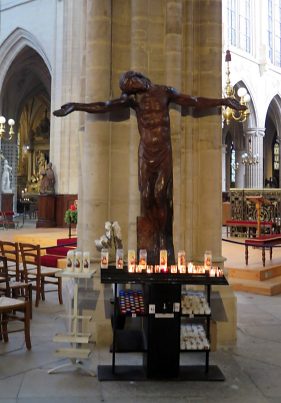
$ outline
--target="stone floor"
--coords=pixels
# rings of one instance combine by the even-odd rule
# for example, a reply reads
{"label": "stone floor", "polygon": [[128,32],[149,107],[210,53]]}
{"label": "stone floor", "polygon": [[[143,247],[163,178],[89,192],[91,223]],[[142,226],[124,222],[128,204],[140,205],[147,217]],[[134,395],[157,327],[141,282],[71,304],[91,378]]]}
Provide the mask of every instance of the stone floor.
{"label": "stone floor", "polygon": [[[281,402],[281,296],[268,297],[237,293],[238,305],[238,340],[235,348],[223,348],[211,354],[211,364],[217,364],[223,372],[226,378],[225,382],[175,382],[171,381],[121,382],[101,382],[72,367],[58,374],[48,374],[47,370],[68,361],[52,355],[57,345],[51,341],[54,333],[64,329],[63,319],[58,315],[64,312],[64,308],[58,305],[54,294],[47,294],[47,300],[34,310],[34,317],[31,325],[32,349],[29,353],[25,348],[22,332],[10,335],[9,344],[0,343],[0,403],[10,403],[65,402],[69,403],[92,402],[175,402],[229,402],[250,403]],[[86,365],[95,372],[98,364],[110,364],[111,356],[106,349],[96,349],[93,345],[93,353]],[[135,354],[118,354],[117,363],[139,364],[142,358]],[[203,358],[195,355],[183,354],[182,363],[187,364]]]}
{"label": "stone floor", "polygon": [[[102,382],[78,370],[71,368],[55,374],[48,374],[48,370],[69,361],[53,356],[54,350],[59,346],[51,341],[55,333],[64,331],[65,327],[64,319],[59,316],[65,312],[65,306],[58,306],[55,292],[46,295],[46,301],[40,303],[39,308],[34,309],[34,316],[31,323],[32,350],[28,352],[25,346],[22,332],[11,334],[9,343],[0,343],[0,403],[33,403],[50,402],[55,403],[120,402],[165,402],[206,403],[210,402],[269,403],[281,403],[281,295],[268,297],[236,292],[238,312],[237,333],[238,338],[236,347],[222,348],[210,354],[210,363],[218,365],[227,379],[223,382],[178,382],[174,381],[118,382]],[[98,364],[111,364],[111,356],[107,348],[99,349],[92,345],[93,353],[85,366],[96,372]],[[141,364],[141,356],[129,353],[117,355],[117,364]],[[204,362],[204,357],[200,354],[186,354],[182,354],[181,363],[186,364]]]}

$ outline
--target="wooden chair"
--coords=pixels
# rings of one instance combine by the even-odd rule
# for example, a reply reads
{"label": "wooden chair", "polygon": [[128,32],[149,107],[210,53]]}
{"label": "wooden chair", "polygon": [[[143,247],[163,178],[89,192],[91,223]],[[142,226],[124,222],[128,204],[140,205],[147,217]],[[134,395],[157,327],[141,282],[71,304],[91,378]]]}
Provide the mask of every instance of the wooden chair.
{"label": "wooden chair", "polygon": [[36,245],[27,243],[19,243],[23,266],[27,272],[28,277],[28,281],[32,281],[36,283],[34,287],[36,294],[35,307],[38,307],[40,299],[45,300],[45,286],[47,284],[51,284],[56,286],[56,289],[50,289],[46,291],[47,292],[53,291],[57,291],[58,295],[59,303],[63,305],[62,294],[62,287],[61,278],[56,278],[55,274],[61,269],[56,268],[41,266],[41,260],[40,245]]}
{"label": "wooden chair", "polygon": [[14,277],[16,281],[24,281],[26,278],[23,266],[20,262],[20,254],[19,247],[18,243],[0,240],[0,254],[5,257],[7,258],[8,269],[9,277]]}
{"label": "wooden chair", "polygon": [[0,285],[4,284],[5,285],[4,289],[0,294],[0,295],[9,296],[10,291],[9,284],[9,279],[8,270],[7,259],[4,257],[0,256]]}
{"label": "wooden chair", "polygon": [[0,211],[0,228],[4,229],[6,228],[5,225],[5,217],[4,212]]}
{"label": "wooden chair", "polygon": [[[31,349],[30,328],[30,310],[29,312],[30,305],[27,301],[11,298],[8,296],[10,292],[9,285],[9,281],[7,261],[6,257],[0,256],[0,277],[2,282],[6,283],[6,295],[1,297],[0,298],[0,340],[4,340],[4,342],[9,342],[8,333],[16,332],[24,330],[26,347],[29,351]],[[15,320],[20,321],[24,323],[24,329],[11,330],[8,329],[8,323]]]}
{"label": "wooden chair", "polygon": [[[28,281],[28,276],[27,271],[23,264],[20,264],[20,256],[19,247],[18,243],[11,242],[5,241],[0,241],[0,254],[7,259],[8,270],[9,280],[9,293],[5,295],[7,296],[15,298],[23,297],[25,301],[29,303],[30,307],[30,318],[32,318],[32,283]],[[0,282],[0,293],[6,290],[6,284]]]}

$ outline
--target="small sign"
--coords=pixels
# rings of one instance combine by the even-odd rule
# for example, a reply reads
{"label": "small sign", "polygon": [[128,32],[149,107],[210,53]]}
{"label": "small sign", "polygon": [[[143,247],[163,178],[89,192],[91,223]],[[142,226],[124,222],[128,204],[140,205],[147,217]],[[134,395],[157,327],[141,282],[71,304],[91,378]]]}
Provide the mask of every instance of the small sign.
{"label": "small sign", "polygon": [[174,318],[174,314],[172,313],[156,313],[155,316],[155,318],[159,318],[166,319]]}
{"label": "small sign", "polygon": [[153,304],[149,304],[149,314],[155,314],[155,305]]}

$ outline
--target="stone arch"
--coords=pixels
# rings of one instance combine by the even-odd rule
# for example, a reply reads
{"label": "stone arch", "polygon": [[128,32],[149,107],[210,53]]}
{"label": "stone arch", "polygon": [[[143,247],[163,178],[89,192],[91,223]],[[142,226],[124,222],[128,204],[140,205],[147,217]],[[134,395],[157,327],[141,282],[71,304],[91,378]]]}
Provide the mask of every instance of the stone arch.
{"label": "stone arch", "polygon": [[271,102],[269,103],[266,115],[270,115],[272,120],[273,120],[276,125],[278,136],[280,139],[281,137],[281,118],[280,120],[281,112],[281,98],[279,94],[276,94],[271,100]]}
{"label": "stone arch", "polygon": [[257,120],[258,122],[257,114],[257,110],[255,97],[253,96],[253,92],[249,86],[244,82],[243,81],[239,81],[235,86],[236,91],[243,87],[246,88],[247,91],[250,96],[250,100],[248,104],[248,106],[250,113],[247,119],[243,124],[243,129],[249,127],[257,127]]}
{"label": "stone arch", "polygon": [[[280,166],[279,171],[274,169],[273,158],[274,160],[273,151],[273,144],[277,138],[279,141],[279,145],[281,142],[281,118],[280,120],[281,112],[281,99],[280,95],[276,94],[271,100],[266,111],[265,122],[264,150],[264,157],[265,165],[264,170],[267,181],[271,178],[273,178],[273,187],[279,187],[281,182],[280,181]],[[280,154],[279,159],[280,161]]]}
{"label": "stone arch", "polygon": [[[50,138],[50,121],[49,116],[50,112],[51,90],[51,66],[44,50],[37,39],[30,33],[21,28],[17,28],[9,35],[0,47],[0,112],[7,118],[12,118],[16,121],[15,128],[15,134],[9,142],[4,136],[2,140],[2,149],[5,155],[9,156],[9,161],[12,161],[14,176],[13,177],[13,192],[18,193],[18,197],[20,197],[22,189],[28,188],[30,182],[34,175],[32,174],[37,174],[37,155],[43,150],[47,158],[49,158]],[[24,149],[28,146],[29,154],[24,156]],[[17,166],[17,160],[21,161]]]}
{"label": "stone arch", "polygon": [[29,32],[22,28],[16,28],[3,42],[0,48],[0,89],[1,89],[8,70],[15,58],[24,47],[28,47],[32,48],[35,52],[39,54],[46,65],[51,75],[52,70],[50,62],[42,46],[35,36]]}

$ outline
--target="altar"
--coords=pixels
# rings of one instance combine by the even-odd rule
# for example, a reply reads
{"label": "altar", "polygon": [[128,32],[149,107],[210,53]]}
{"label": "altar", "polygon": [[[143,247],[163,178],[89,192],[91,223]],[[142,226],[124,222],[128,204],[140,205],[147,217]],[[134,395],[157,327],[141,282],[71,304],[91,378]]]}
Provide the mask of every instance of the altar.
{"label": "altar", "polygon": [[[268,189],[270,188],[262,189],[230,189],[230,190],[231,220],[239,222],[257,222],[257,235],[261,236],[261,231],[264,226],[268,226],[269,230],[264,233],[280,233],[281,209],[281,189]],[[232,234],[234,236],[241,236],[241,232],[238,227]]]}

